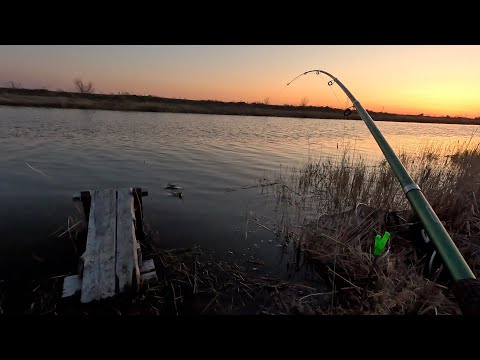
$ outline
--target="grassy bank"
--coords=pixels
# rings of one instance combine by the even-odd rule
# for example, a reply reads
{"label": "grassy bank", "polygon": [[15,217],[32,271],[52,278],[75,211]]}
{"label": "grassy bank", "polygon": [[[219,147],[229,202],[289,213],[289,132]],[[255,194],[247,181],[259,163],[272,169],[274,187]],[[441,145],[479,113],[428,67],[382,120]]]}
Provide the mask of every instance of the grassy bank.
{"label": "grassy bank", "polygon": [[[348,148],[339,152],[335,159],[325,159],[311,160],[303,167],[284,171],[272,180],[278,184],[271,189],[277,200],[282,234],[289,241],[293,241],[304,256],[301,260],[314,268],[331,286],[332,295],[328,306],[321,306],[321,313],[338,314],[459,314],[459,310],[448,287],[449,277],[438,258],[431,264],[431,255],[421,236],[421,224],[412,211],[399,184],[386,161],[367,163],[358,154],[352,153]],[[400,154],[402,162],[422,190],[475,274],[480,275],[480,210],[478,200],[480,193],[480,145],[463,144],[451,147],[440,146],[425,148],[415,154]],[[376,234],[383,234],[387,229],[392,234],[387,253],[377,258],[373,255],[373,242]]]}
{"label": "grassy bank", "polygon": [[[127,111],[189,113],[233,115],[264,116],[306,118],[331,119],[344,119],[344,109],[339,109],[328,107],[277,105],[269,105],[260,103],[226,102],[206,100],[194,100],[163,98],[151,96],[91,94],[74,93],[58,91],[0,88],[0,105],[36,107],[89,109]],[[475,119],[456,117],[434,117],[419,115],[404,115],[370,111],[371,116],[378,121],[467,124],[480,124],[480,118]],[[360,120],[359,116],[354,112],[347,118]]]}

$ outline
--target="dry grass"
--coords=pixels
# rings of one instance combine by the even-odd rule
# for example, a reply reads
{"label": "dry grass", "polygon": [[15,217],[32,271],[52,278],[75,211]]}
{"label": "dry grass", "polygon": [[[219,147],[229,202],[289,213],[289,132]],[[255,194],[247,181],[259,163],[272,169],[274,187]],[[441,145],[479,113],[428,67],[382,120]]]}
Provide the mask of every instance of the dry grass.
{"label": "dry grass", "polygon": [[[161,249],[158,245],[157,237],[152,231],[142,245],[143,258],[153,258],[157,271],[158,281],[141,284],[139,291],[135,294],[128,293],[115,296],[114,298],[88,304],[80,304],[79,294],[67,299],[61,298],[64,277],[69,274],[53,277],[39,281],[31,281],[28,285],[29,299],[21,313],[32,315],[163,315],[169,316],[215,314],[317,314],[320,308],[319,304],[326,301],[332,293],[325,289],[323,284],[313,287],[312,283],[291,282],[262,276],[251,270],[253,265],[244,260],[227,262],[199,249]],[[77,239],[81,242],[82,235],[77,236],[76,232],[69,232],[64,235],[66,241]],[[1,297],[9,295],[5,291],[4,284],[0,284],[0,311],[3,311]]]}
{"label": "dry grass", "polygon": [[[439,270],[429,278],[422,276],[425,260],[422,253],[412,246],[412,230],[418,222],[387,162],[368,163],[358,155],[346,148],[334,159],[322,158],[316,161],[310,160],[301,168],[289,169],[268,180],[278,184],[271,188],[277,199],[280,229],[284,237],[303,251],[309,261],[338,294],[332,297],[328,307],[322,306],[322,313],[344,314],[458,314],[459,310],[443,279],[445,271]],[[429,146],[414,154],[401,153],[400,158],[410,174],[419,185],[449,232],[475,274],[480,274],[480,214],[478,203],[480,192],[480,149],[478,144],[474,145],[469,142],[448,147]],[[377,259],[373,255],[372,248],[375,234],[383,234],[386,229],[392,234],[389,251]],[[394,224],[384,216],[394,210],[402,221]]]}

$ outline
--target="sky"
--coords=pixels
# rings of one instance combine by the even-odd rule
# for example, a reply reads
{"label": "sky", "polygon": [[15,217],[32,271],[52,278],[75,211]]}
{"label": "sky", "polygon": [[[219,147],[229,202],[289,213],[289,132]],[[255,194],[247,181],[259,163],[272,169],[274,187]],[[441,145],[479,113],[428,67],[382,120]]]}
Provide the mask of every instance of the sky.
{"label": "sky", "polygon": [[306,98],[308,105],[345,108],[351,105],[338,86],[327,86],[328,78],[315,75],[302,76],[290,85],[285,85],[299,74],[312,69],[322,69],[332,74],[345,84],[367,110],[436,116],[457,116],[480,117],[480,45],[301,45],[207,45],[150,46],[144,45],[120,46],[116,45],[72,46],[54,45],[16,46],[0,45],[0,86],[6,86],[10,80],[27,88],[39,88],[73,90],[73,79],[79,77],[87,82],[92,81],[97,93],[115,93],[126,91],[135,94],[177,98],[253,102],[298,105]]}

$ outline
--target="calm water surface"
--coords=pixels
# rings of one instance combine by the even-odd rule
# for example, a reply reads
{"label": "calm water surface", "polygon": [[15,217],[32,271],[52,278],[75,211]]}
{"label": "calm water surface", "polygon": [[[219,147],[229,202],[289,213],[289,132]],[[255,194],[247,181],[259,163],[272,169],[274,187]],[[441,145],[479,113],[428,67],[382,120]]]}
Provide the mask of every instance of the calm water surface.
{"label": "calm water surface", "polygon": [[[38,257],[55,268],[72,244],[60,243],[60,239],[49,235],[67,222],[67,216],[75,214],[71,199],[73,193],[94,188],[137,187],[147,188],[150,194],[144,199],[145,220],[149,226],[157,231],[164,248],[199,246],[209,249],[223,256],[242,256],[263,261],[273,270],[280,266],[279,255],[281,251],[270,232],[251,224],[247,227],[250,232],[245,239],[246,212],[252,211],[271,216],[273,208],[268,200],[257,188],[233,191],[225,190],[250,185],[284,167],[301,164],[311,154],[335,157],[338,145],[347,144],[366,157],[373,159],[382,155],[362,121],[182,114],[0,107],[0,193],[2,201],[0,208],[0,279],[19,272],[30,273]],[[473,126],[458,125],[379,122],[378,126],[395,150],[414,151],[434,140],[440,142],[465,142],[472,136]],[[164,188],[167,183],[175,183],[183,188],[183,199],[171,196]],[[26,163],[43,172],[46,176],[32,170]]]}

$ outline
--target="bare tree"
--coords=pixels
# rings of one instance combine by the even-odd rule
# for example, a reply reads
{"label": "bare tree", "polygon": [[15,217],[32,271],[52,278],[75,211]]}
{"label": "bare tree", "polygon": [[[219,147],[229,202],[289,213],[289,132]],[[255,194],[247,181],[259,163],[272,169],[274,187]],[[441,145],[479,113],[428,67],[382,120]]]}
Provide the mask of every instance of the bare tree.
{"label": "bare tree", "polygon": [[21,83],[16,83],[13,81],[9,81],[7,84],[10,88],[15,89],[17,89],[22,87]]}
{"label": "bare tree", "polygon": [[310,100],[306,97],[303,97],[300,101],[300,106],[304,106],[303,107],[307,106],[307,105],[309,101]]}
{"label": "bare tree", "polygon": [[263,102],[265,105],[269,105],[270,101],[270,98],[268,97],[266,97]]}
{"label": "bare tree", "polygon": [[73,82],[77,91],[84,94],[93,94],[95,89],[94,89],[92,81],[87,84],[83,82],[80,78],[75,78]]}

